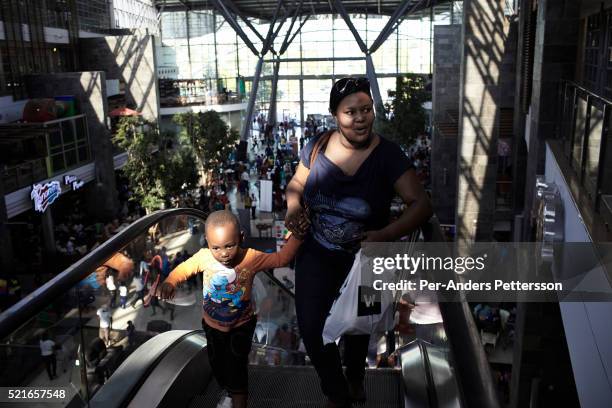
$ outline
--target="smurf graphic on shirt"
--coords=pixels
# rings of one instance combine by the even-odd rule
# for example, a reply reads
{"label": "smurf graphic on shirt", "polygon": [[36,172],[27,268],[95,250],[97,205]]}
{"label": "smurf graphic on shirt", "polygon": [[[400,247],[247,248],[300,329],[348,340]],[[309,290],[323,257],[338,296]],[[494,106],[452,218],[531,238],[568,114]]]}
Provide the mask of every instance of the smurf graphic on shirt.
{"label": "smurf graphic on shirt", "polygon": [[204,302],[203,306],[205,311],[212,317],[221,321],[231,321],[248,305],[248,301],[242,301],[241,298],[244,293],[244,289],[237,279],[237,275],[235,269],[226,268],[220,265],[218,269],[214,271],[208,282],[204,282],[203,288]]}
{"label": "smurf graphic on shirt", "polygon": [[205,295],[205,300],[209,300],[216,303],[221,303],[229,301],[227,304],[231,306],[240,307],[240,299],[243,293],[243,290],[239,290],[235,284],[236,272],[232,269],[228,269],[229,273],[221,272],[217,272],[211,279]]}

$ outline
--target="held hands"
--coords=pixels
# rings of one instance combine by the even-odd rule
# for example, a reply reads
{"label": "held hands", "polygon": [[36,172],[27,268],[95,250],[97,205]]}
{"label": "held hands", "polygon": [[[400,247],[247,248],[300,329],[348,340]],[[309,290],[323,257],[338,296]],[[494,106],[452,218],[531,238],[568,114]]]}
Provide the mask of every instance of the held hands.
{"label": "held hands", "polygon": [[285,225],[288,230],[295,235],[297,239],[303,240],[307,233],[310,227],[310,222],[307,215],[305,210],[300,206],[296,206],[288,209],[285,218]]}
{"label": "held hands", "polygon": [[174,298],[176,290],[175,286],[170,283],[166,282],[163,282],[161,286],[157,289],[156,296],[163,300],[170,300]]}

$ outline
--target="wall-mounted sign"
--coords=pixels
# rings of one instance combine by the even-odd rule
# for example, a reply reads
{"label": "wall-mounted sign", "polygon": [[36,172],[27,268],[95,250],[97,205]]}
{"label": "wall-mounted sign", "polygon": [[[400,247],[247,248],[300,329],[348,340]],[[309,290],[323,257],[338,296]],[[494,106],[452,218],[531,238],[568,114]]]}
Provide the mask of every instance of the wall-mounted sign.
{"label": "wall-mounted sign", "polygon": [[76,176],[72,175],[67,175],[65,176],[64,177],[64,184],[67,185],[71,186],[72,190],[74,191],[79,189],[84,185],[84,181],[78,179]]}
{"label": "wall-mounted sign", "polygon": [[33,185],[32,191],[30,196],[34,203],[34,210],[43,213],[47,208],[50,205],[58,198],[61,193],[61,186],[59,181],[52,181],[45,184],[39,184]]}

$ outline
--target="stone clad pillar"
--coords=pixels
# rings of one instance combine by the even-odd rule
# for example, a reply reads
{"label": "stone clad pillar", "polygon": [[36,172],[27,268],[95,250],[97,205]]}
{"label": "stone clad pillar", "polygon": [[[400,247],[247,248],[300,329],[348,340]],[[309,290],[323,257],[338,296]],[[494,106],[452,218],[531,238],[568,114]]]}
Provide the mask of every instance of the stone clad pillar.
{"label": "stone clad pillar", "polygon": [[456,220],[458,242],[471,242],[477,240],[488,240],[492,238],[494,225],[497,166],[497,141],[499,134],[499,117],[502,95],[504,70],[503,65],[510,25],[504,13],[505,0],[465,0],[463,14],[462,52],[460,81],[458,158],[457,169],[457,197]]}

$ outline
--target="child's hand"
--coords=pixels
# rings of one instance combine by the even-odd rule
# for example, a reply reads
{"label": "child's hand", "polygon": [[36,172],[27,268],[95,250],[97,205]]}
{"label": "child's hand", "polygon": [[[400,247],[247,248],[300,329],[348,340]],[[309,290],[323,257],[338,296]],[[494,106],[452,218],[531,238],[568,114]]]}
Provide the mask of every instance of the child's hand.
{"label": "child's hand", "polygon": [[176,289],[174,285],[170,283],[166,282],[163,282],[161,286],[157,291],[156,296],[163,300],[170,300],[174,298]]}

